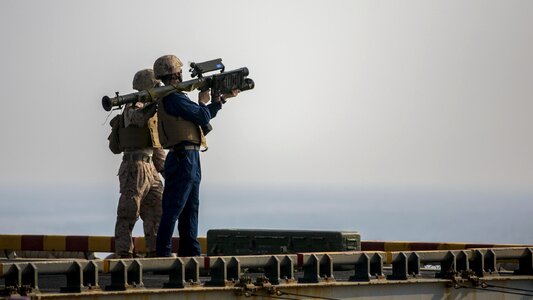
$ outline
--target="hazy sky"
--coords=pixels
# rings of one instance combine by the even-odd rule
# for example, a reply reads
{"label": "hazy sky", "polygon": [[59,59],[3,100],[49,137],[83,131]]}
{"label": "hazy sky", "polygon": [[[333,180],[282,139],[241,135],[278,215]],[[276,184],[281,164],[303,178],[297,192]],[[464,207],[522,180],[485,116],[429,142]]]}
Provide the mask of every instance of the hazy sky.
{"label": "hazy sky", "polygon": [[[257,86],[228,103],[213,121],[214,130],[208,137],[209,151],[202,154],[203,190],[213,186],[247,187],[252,186],[318,188],[324,191],[358,187],[480,191],[484,193],[499,192],[533,195],[533,10],[533,1],[280,1],[41,1],[5,0],[0,2],[0,99],[0,136],[3,142],[0,158],[0,186],[25,189],[52,184],[58,188],[85,185],[118,188],[116,173],[121,159],[107,149],[108,124],[103,125],[108,114],[101,108],[101,96],[132,92],[131,81],[136,70],[149,67],[160,55],[175,54],[185,62],[222,58],[227,70],[247,66]],[[112,207],[116,207],[116,199],[111,199]],[[189,95],[196,101],[196,92]]]}

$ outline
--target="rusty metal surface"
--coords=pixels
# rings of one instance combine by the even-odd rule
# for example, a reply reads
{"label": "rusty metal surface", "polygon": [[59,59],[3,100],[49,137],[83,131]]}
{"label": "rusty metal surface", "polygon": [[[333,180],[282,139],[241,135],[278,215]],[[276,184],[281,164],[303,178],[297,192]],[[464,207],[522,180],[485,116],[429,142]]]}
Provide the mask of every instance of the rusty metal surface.
{"label": "rusty metal surface", "polygon": [[[29,295],[33,299],[177,299],[215,299],[219,300],[228,299],[403,299],[495,299],[530,299],[526,296],[517,294],[526,292],[520,292],[516,294],[497,292],[489,288],[480,288],[473,289],[473,285],[466,285],[462,288],[457,288],[448,284],[448,280],[436,279],[411,279],[406,281],[376,280],[372,282],[326,282],[315,284],[299,284],[295,283],[282,285],[274,287],[267,286],[259,287],[192,287],[180,289],[164,289],[152,288],[110,292],[102,291],[93,291],[79,294],[51,293]],[[522,276],[521,278],[487,278],[486,282],[507,288],[498,291],[533,290],[533,277]]]}
{"label": "rusty metal surface", "polygon": [[[366,295],[394,296],[394,299],[406,299],[401,295],[408,295],[423,299],[428,295],[432,295],[432,299],[463,297],[469,298],[489,292],[498,294],[501,300],[516,296],[533,296],[533,248],[489,248],[482,249],[443,251],[414,251],[392,252],[369,251],[310,253],[282,255],[230,256],[209,257],[93,260],[68,260],[12,262],[0,263],[0,287],[4,295],[31,295],[37,298],[80,298],[97,299],[111,297],[126,297],[133,299],[163,299],[167,297],[218,299],[250,296],[254,298],[302,299],[299,295],[336,299],[349,299]],[[46,285],[46,281],[53,276],[64,278],[49,289]],[[507,287],[494,292],[494,282]],[[508,269],[501,268],[502,263],[508,264]]]}

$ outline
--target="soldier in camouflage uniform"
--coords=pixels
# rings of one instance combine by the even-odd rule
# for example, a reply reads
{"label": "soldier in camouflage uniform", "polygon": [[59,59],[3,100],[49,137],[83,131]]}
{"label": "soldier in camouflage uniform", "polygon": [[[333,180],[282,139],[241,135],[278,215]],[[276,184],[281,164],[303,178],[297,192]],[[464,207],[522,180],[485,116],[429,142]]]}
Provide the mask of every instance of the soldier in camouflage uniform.
{"label": "soldier in camouflage uniform", "polygon": [[[126,106],[123,113],[124,121],[124,126],[119,133],[121,146],[124,150],[123,160],[118,173],[120,184],[120,191],[121,195],[119,200],[115,230],[115,252],[117,257],[128,258],[133,256],[132,231],[136,222],[140,216],[143,221],[147,257],[154,256],[156,248],[156,237],[162,210],[161,205],[163,186],[158,172],[163,172],[166,154],[159,144],[157,129],[157,106],[153,103],[144,103],[138,102]],[[155,79],[153,71],[149,69],[144,69],[135,74],[133,82],[133,88],[139,91],[149,89],[160,85],[159,81]]]}

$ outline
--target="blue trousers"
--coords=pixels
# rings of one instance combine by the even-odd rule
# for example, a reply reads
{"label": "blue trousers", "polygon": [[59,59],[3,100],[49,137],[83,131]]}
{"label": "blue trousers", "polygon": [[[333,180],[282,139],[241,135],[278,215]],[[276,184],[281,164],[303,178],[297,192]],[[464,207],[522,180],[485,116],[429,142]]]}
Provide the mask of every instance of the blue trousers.
{"label": "blue trousers", "polygon": [[197,239],[198,225],[199,195],[199,190],[201,178],[201,169],[199,157],[199,152],[194,150],[182,150],[180,151],[170,151],[165,162],[165,182],[162,203],[162,215],[158,230],[156,244],[156,251],[158,256],[165,257],[171,256],[172,246],[172,237],[176,221],[178,222],[179,243],[178,248],[178,256],[198,256],[201,254],[200,245]]}

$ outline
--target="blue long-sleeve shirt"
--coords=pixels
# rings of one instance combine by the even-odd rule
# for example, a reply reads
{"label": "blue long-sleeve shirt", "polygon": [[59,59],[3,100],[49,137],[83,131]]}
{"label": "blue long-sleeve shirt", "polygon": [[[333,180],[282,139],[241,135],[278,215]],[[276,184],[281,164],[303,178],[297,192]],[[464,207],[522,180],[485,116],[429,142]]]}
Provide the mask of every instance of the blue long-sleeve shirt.
{"label": "blue long-sleeve shirt", "polygon": [[196,103],[191,101],[184,93],[172,93],[164,98],[163,101],[164,108],[167,114],[183,118],[194,123],[195,124],[201,126],[207,125],[211,119],[215,117],[218,111],[222,108],[222,102],[211,103],[206,106],[201,106]]}

